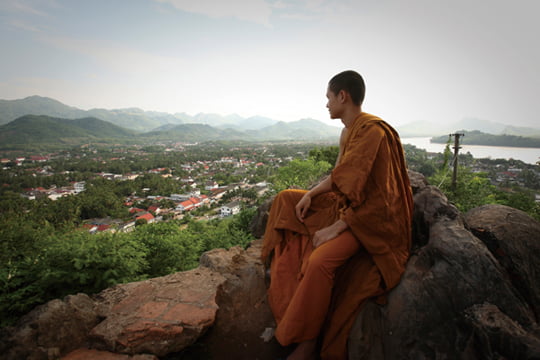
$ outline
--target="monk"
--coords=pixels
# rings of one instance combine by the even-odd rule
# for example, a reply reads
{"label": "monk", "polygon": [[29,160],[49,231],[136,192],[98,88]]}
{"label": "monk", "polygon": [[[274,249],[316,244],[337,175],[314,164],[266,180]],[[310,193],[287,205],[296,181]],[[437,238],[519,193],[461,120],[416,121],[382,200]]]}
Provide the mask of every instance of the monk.
{"label": "monk", "polygon": [[268,290],[268,300],[276,321],[275,337],[282,346],[297,344],[288,360],[313,359],[347,359],[347,338],[356,316],[366,300],[373,299],[384,304],[384,295],[398,284],[409,256],[411,237],[412,195],[403,151],[398,134],[392,127],[379,118],[362,111],[365,90],[364,79],[356,71],[344,71],[330,79],[327,90],[327,106],[331,119],[340,119],[344,125],[340,139],[340,149],[336,164],[330,175],[311,190],[284,190],[277,195],[271,207],[263,241],[262,257],[270,266],[271,281]]}

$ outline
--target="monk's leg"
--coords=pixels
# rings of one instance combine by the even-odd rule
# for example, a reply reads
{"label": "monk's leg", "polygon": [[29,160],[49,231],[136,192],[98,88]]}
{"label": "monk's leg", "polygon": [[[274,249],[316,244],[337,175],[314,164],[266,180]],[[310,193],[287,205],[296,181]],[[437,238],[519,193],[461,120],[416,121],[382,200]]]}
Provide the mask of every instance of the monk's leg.
{"label": "monk's leg", "polygon": [[311,252],[312,245],[306,250],[306,246],[311,245],[309,237],[287,230],[282,231],[283,240],[275,247],[270,269],[271,278],[268,290],[268,300],[275,319],[278,325],[284,315],[289,304],[293,296],[297,289],[300,279],[300,271],[305,251]]}
{"label": "monk's leg", "polygon": [[312,341],[318,337],[329,307],[334,280],[335,273],[338,267],[345,263],[349,258],[359,250],[360,245],[350,231],[345,231],[336,238],[314,249],[306,262],[302,266],[302,272],[296,289],[276,330],[275,336],[282,345]]}

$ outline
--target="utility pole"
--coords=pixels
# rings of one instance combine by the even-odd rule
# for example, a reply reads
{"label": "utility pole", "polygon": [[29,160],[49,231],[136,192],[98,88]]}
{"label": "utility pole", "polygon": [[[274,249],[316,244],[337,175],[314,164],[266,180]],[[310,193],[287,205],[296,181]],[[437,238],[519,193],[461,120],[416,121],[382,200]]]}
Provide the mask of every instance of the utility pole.
{"label": "utility pole", "polygon": [[451,188],[455,191],[457,182],[458,156],[459,150],[461,148],[459,145],[459,138],[466,135],[463,134],[465,133],[455,133],[453,134],[448,135],[450,136],[454,136],[454,151],[453,172]]}

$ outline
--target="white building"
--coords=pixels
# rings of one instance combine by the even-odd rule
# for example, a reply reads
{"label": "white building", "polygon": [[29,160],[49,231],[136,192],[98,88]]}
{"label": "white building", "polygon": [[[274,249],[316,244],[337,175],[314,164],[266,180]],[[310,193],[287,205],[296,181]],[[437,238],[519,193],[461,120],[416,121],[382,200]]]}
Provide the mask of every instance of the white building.
{"label": "white building", "polygon": [[222,206],[220,210],[220,215],[223,217],[234,215],[239,213],[241,209],[241,205],[239,201],[235,201],[229,203]]}
{"label": "white building", "polygon": [[73,184],[75,193],[77,194],[85,190],[85,182],[83,181],[79,182],[77,182]]}

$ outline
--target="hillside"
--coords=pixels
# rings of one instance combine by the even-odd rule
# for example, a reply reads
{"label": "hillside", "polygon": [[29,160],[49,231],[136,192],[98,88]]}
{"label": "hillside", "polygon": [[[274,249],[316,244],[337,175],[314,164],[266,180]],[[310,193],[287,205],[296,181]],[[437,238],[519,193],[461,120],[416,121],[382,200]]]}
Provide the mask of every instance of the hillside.
{"label": "hillside", "polygon": [[288,122],[279,122],[273,125],[265,127],[258,131],[253,131],[249,133],[260,139],[281,140],[281,139],[292,140],[324,139],[335,138],[339,137],[342,128],[327,125],[317,120],[311,119],[303,119],[298,121]]}
{"label": "hillside", "polygon": [[23,99],[13,100],[0,100],[0,125],[6,124],[16,119],[26,115],[46,115],[59,118],[82,118],[87,116],[83,110],[68,106],[56,100],[44,97],[36,96],[31,96]]}
{"label": "hillside", "polygon": [[540,138],[540,128],[524,127],[503,124],[486,120],[474,118],[466,118],[452,123],[446,123],[430,121],[419,121],[395,127],[401,137],[415,137],[440,136],[455,132],[459,129],[470,131],[478,131],[489,134],[502,135],[509,135],[522,136],[534,138]]}
{"label": "hillside", "polygon": [[163,125],[156,130],[143,133],[138,133],[94,117],[87,117],[73,120],[42,115],[25,115],[5,125],[0,125],[0,149],[8,149],[21,148],[38,144],[53,144],[57,147],[64,145],[80,145],[89,141],[98,142],[126,141],[148,143],[159,141],[188,142],[202,142],[212,140],[255,141],[280,140],[337,140],[340,129],[336,127],[332,127],[315,120],[307,119],[289,123],[282,122],[257,130],[241,130],[233,128],[218,128],[206,124],[192,123],[176,125],[170,124]]}
{"label": "hillside", "polygon": [[0,148],[7,148],[14,145],[47,144],[79,144],[85,141],[92,140],[119,139],[133,138],[135,135],[132,131],[122,128],[102,120],[94,118],[84,118],[72,120],[41,115],[25,115],[7,124],[0,126]]}
{"label": "hillside", "polygon": [[[513,147],[523,147],[540,148],[540,139],[513,135],[497,135],[489,134],[478,131],[470,131],[462,130],[458,133],[466,134],[461,139],[461,144],[468,145],[500,146]],[[446,143],[448,140],[448,134],[443,136],[435,137],[431,138],[431,142],[438,143]]]}
{"label": "hillside", "polygon": [[260,117],[243,118],[235,114],[224,116],[217,114],[200,113],[193,116],[183,113],[172,114],[163,112],[151,111],[145,111],[136,107],[130,108],[109,110],[96,108],[87,111],[66,105],[54,99],[38,96],[31,96],[23,99],[13,100],[0,100],[0,125],[5,124],[25,115],[45,115],[58,118],[73,119],[88,117],[94,117],[128,129],[143,132],[158,130],[165,126],[171,127],[181,124],[193,123],[206,124],[215,127],[224,128],[228,127],[242,130],[253,129],[260,129],[265,126],[275,123],[276,121],[271,119]]}
{"label": "hillside", "polygon": [[198,142],[210,140],[248,140],[245,133],[229,129],[222,130],[205,124],[197,124],[191,123],[172,126],[168,125],[161,128],[157,131],[153,131],[139,135],[140,139],[167,141]]}

